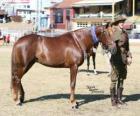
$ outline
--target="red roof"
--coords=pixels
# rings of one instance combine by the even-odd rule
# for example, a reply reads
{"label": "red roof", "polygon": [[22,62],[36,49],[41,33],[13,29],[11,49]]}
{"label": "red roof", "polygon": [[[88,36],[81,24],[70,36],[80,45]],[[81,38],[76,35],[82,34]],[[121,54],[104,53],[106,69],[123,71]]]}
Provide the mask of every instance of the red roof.
{"label": "red roof", "polygon": [[54,7],[59,8],[71,8],[73,3],[78,2],[83,0],[63,0],[63,2],[59,3]]}

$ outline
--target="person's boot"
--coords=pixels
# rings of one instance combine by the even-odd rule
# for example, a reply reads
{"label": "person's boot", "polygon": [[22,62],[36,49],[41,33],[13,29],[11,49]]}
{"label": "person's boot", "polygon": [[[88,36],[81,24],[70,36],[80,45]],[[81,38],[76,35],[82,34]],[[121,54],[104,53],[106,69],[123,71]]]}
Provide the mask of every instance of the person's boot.
{"label": "person's boot", "polygon": [[123,88],[118,88],[117,91],[117,103],[122,105],[125,104],[122,100],[122,96]]}
{"label": "person's boot", "polygon": [[112,106],[116,106],[117,104],[116,93],[116,89],[114,88],[112,89],[110,89],[111,101]]}

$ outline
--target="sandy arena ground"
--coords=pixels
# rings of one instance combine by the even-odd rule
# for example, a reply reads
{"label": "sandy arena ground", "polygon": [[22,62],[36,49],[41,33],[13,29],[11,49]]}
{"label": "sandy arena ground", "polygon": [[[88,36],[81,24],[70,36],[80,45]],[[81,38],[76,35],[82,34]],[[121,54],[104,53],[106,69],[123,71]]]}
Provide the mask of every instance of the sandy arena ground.
{"label": "sandy arena ground", "polygon": [[[76,97],[80,105],[79,109],[73,110],[69,103],[69,94],[70,90],[69,83],[70,78],[69,77],[69,69],[61,69],[49,68],[36,63],[23,78],[22,81],[25,92],[25,103],[21,106],[16,106],[13,101],[11,96],[10,89],[10,63],[12,46],[0,46],[0,116],[140,116],[140,76],[139,78],[140,71],[140,43],[136,44],[134,43],[130,43],[130,47],[133,55],[133,61],[132,65],[128,67],[128,76],[124,84],[124,95],[123,99],[128,104],[118,108],[111,106],[109,93],[110,81],[110,77],[107,76],[108,67],[105,58],[102,54],[100,48],[98,49],[97,58],[97,69],[99,72],[98,76],[93,74],[92,70],[88,74],[86,71],[86,61],[79,69],[77,78],[76,93]],[[92,66],[89,68],[92,69]]]}

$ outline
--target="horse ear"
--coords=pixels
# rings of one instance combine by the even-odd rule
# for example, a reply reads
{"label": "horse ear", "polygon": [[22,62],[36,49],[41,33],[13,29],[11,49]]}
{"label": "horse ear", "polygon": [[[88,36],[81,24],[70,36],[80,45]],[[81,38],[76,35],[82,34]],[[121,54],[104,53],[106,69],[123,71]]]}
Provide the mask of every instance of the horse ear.
{"label": "horse ear", "polygon": [[105,26],[105,28],[112,27],[112,23],[111,22],[107,22]]}

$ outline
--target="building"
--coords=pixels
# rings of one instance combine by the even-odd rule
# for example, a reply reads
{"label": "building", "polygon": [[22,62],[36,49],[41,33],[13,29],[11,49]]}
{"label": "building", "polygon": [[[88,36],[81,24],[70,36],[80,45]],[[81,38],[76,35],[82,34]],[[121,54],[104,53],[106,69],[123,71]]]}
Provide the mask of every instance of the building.
{"label": "building", "polygon": [[72,29],[89,26],[93,24],[99,25],[105,22],[115,20],[115,18],[121,15],[134,16],[137,14],[140,14],[140,0],[104,0],[106,1],[100,0],[1,0],[0,3],[1,5],[1,9],[3,9],[11,16],[16,15],[20,15],[23,19],[23,21],[31,22],[35,23],[38,30],[43,30],[46,28],[50,28],[52,24],[54,26],[52,27],[63,29]]}
{"label": "building", "polygon": [[53,20],[52,20],[55,25],[56,28],[70,29],[74,29],[78,28],[91,26],[92,24],[99,25],[100,25],[106,22],[113,21],[118,17],[123,15],[130,16],[134,16],[134,15],[139,13],[140,9],[140,0],[104,0],[106,1],[100,0],[62,0],[64,1],[60,3],[53,7]]}
{"label": "building", "polygon": [[94,24],[95,25],[101,25],[107,22],[110,22],[115,20],[115,19],[123,14],[124,14],[123,11],[123,0],[106,0],[106,2],[105,2],[102,0],[97,0],[99,1],[94,0],[90,0],[86,1],[87,0],[83,0],[79,2],[76,2],[72,5],[75,10],[75,17],[73,19],[73,28],[76,29],[74,28],[88,27]]}
{"label": "building", "polygon": [[73,3],[80,1],[81,0],[62,0],[64,1],[60,3],[55,5],[55,6],[51,8],[53,12],[52,15],[53,13],[52,19],[52,23],[54,23],[55,27],[56,28],[65,29],[69,29],[67,30],[71,29],[72,21],[73,18],[75,13],[73,12],[75,12],[72,6]]}
{"label": "building", "polygon": [[[86,27],[96,23],[97,24],[110,21],[111,20],[122,12],[120,9],[121,9],[123,4],[122,3],[123,0],[114,0],[116,4],[112,5],[113,1],[112,3],[113,0],[107,0],[107,2],[105,2],[102,0],[97,0],[99,1],[93,0],[62,0],[64,1],[60,3],[55,6],[54,5],[53,22],[55,23],[55,27],[57,28],[70,29],[74,29],[80,27]],[[113,18],[112,16],[112,12],[114,13]],[[115,11],[115,9],[119,9]],[[106,10],[105,11],[105,12],[102,11]],[[112,10],[113,8],[113,12]]]}
{"label": "building", "polygon": [[56,1],[58,2],[63,0],[6,0],[6,1],[4,0],[3,2],[4,6],[3,6],[6,11],[7,12],[9,16],[13,16],[17,15],[22,17],[23,21],[27,22],[31,22],[35,24],[36,25],[36,29],[38,30],[42,30],[43,28],[43,30],[47,28],[49,28],[50,22],[49,23],[50,19],[48,18],[50,18],[48,13],[49,13],[51,12],[47,12],[45,8],[47,7],[51,7],[55,2]]}

